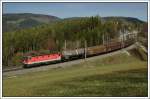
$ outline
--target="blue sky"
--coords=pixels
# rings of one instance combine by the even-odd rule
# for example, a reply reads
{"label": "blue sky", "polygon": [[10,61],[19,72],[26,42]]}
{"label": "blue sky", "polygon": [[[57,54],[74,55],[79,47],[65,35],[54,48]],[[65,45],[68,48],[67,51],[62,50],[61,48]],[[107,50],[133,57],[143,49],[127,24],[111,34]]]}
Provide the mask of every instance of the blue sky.
{"label": "blue sky", "polygon": [[72,17],[89,16],[99,15],[103,17],[106,16],[120,16],[133,17],[138,18],[142,20],[147,21],[147,3],[3,3],[3,13],[36,13],[40,14],[53,15],[62,18]]}

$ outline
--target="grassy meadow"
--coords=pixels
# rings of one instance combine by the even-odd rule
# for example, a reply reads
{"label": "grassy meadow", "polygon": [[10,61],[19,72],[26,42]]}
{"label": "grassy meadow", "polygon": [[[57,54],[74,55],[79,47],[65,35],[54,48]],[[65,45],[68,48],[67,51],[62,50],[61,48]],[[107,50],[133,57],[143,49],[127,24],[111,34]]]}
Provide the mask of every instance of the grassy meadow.
{"label": "grassy meadow", "polygon": [[3,78],[3,96],[104,96],[144,96],[148,96],[148,91],[147,62],[142,60],[133,53],[135,51],[130,51],[130,55],[123,53],[111,56],[105,58],[88,61],[86,61],[77,65],[71,66],[73,67],[51,69],[46,71],[45,71],[20,75],[10,78]]}

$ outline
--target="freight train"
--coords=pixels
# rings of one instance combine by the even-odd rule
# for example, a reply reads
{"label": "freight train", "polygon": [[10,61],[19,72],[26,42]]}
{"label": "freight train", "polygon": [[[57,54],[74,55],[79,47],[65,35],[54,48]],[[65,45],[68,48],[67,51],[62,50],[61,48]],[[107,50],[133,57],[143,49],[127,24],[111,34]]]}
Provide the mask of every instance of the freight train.
{"label": "freight train", "polygon": [[86,57],[90,57],[96,55],[98,55],[111,52],[128,46],[134,43],[134,40],[133,39],[129,39],[127,40],[123,41],[125,42],[119,41],[113,41],[113,40],[108,43],[106,43],[102,45],[94,46],[85,48],[81,48],[73,50],[65,50],[60,53],[48,54],[44,55],[32,56],[27,56],[25,59],[24,57],[23,64],[24,68],[36,66],[44,64],[56,63],[61,62],[67,61],[79,58],[84,58],[86,54]]}

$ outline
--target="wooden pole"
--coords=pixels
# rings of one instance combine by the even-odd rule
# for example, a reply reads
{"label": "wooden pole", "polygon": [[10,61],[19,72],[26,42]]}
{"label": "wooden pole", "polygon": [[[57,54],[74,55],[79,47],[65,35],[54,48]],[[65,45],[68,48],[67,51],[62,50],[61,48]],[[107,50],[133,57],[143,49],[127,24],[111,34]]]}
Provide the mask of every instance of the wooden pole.
{"label": "wooden pole", "polygon": [[108,34],[106,38],[107,46],[109,45],[108,36]]}
{"label": "wooden pole", "polygon": [[65,41],[65,52],[66,50],[66,39]]}
{"label": "wooden pole", "polygon": [[87,51],[86,47],[87,49],[87,44],[86,39],[84,43],[85,47],[85,60],[87,56],[86,53],[87,55]]}
{"label": "wooden pole", "polygon": [[104,33],[103,36],[103,46],[105,44],[104,37]]}
{"label": "wooden pole", "polygon": [[124,28],[123,35],[123,48],[124,48],[125,36],[125,30]]}

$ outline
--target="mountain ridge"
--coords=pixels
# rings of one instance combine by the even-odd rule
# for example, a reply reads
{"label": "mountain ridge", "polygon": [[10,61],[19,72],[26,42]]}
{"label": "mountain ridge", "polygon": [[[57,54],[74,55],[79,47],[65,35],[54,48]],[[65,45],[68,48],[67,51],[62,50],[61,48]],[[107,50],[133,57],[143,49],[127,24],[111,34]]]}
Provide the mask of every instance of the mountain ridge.
{"label": "mountain ridge", "polygon": [[36,26],[43,24],[47,24],[52,23],[58,20],[59,20],[61,19],[55,16],[49,15],[38,14],[28,13],[6,13],[8,14],[3,14],[3,32],[6,32],[19,29],[24,29]]}
{"label": "mountain ridge", "polygon": [[[28,28],[33,27],[44,24],[48,24],[62,20],[72,20],[82,18],[87,18],[85,17],[74,17],[64,18],[60,18],[56,16],[50,15],[41,14],[29,13],[6,13],[2,15],[3,20],[2,25],[3,23],[3,32],[8,32],[20,29],[24,29]],[[129,22],[136,23],[134,22],[141,23],[145,23],[145,21],[143,21],[137,18],[132,17],[116,16],[110,16],[106,17],[101,17],[102,21],[115,20],[119,20],[125,22]]]}

